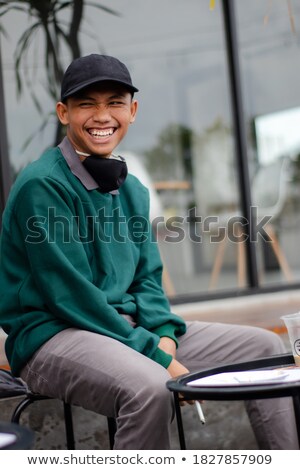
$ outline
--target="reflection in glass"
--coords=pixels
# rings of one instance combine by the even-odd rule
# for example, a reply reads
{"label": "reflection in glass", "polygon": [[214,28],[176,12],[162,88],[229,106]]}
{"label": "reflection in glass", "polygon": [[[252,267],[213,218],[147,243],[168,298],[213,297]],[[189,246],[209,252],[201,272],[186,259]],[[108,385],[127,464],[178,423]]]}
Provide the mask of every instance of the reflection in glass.
{"label": "reflection in glass", "polygon": [[[85,5],[80,41],[82,54],[101,52],[116,56],[127,64],[140,91],[138,95],[139,109],[137,120],[117,151],[132,156],[131,172],[143,175],[152,192],[159,218],[153,222],[162,256],[165,263],[169,295],[207,292],[219,242],[212,243],[213,233],[210,218],[239,208],[227,71],[221,7],[217,4],[211,11],[207,2],[174,0],[155,0],[141,4],[138,0],[105,0],[100,4],[115,11],[118,15],[109,14]],[[42,132],[38,132],[46,116],[53,113],[55,101],[46,93],[42,38],[29,51],[21,72],[35,77],[35,92],[43,106],[40,114],[35,107],[29,92],[17,98],[15,77],[12,57],[19,37],[26,28],[23,14],[16,11],[5,17],[6,27],[10,32],[10,38],[5,38],[3,45],[3,67],[6,95],[9,99],[7,110],[11,163],[16,173],[29,162],[37,158],[43,150],[55,142],[56,124],[53,114]],[[221,289],[237,287],[236,246],[230,242],[216,288]],[[70,62],[69,52],[62,50],[62,58],[65,67]],[[24,144],[30,135],[35,136],[25,149]],[[64,21],[70,21],[65,14]]]}
{"label": "reflection in glass", "polygon": [[[266,12],[265,2],[236,2],[237,19],[245,117],[248,127],[248,150],[249,166],[252,179],[252,202],[258,209],[258,213],[272,218],[262,227],[269,232],[267,237],[260,236],[256,244],[259,270],[259,278],[261,285],[295,282],[299,279],[300,256],[298,248],[299,226],[299,182],[298,177],[300,142],[298,129],[300,120],[300,103],[299,84],[300,74],[298,38],[291,25],[287,2],[272,2],[272,7],[268,15],[268,21],[263,22]],[[300,24],[300,2],[293,2],[294,27]]]}

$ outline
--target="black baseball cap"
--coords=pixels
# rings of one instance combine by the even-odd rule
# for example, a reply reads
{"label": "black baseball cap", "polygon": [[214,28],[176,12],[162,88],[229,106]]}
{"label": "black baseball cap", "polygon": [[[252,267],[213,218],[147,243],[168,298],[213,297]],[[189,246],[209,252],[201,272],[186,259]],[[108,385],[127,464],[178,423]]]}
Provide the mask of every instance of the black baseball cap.
{"label": "black baseball cap", "polygon": [[64,74],[61,86],[61,101],[63,102],[69,97],[75,94],[81,90],[93,84],[106,81],[118,83],[127,87],[131,93],[138,92],[137,88],[133,86],[130,74],[126,66],[116,58],[110,56],[97,54],[92,54],[75,59],[70,65],[69,65]]}

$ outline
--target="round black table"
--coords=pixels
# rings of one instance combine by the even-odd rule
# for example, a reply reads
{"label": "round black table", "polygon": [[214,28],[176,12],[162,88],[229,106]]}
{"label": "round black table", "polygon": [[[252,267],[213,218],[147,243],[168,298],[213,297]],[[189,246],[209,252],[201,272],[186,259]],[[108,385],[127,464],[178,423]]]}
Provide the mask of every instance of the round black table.
{"label": "round black table", "polygon": [[291,354],[285,354],[261,359],[233,364],[229,364],[203,370],[178,377],[167,382],[167,387],[174,395],[175,407],[180,445],[181,449],[186,449],[184,432],[181,413],[180,401],[189,400],[206,400],[221,401],[263,399],[289,396],[293,397],[295,414],[299,443],[300,445],[300,380],[298,381],[279,383],[269,383],[257,385],[253,384],[248,385],[220,386],[194,386],[188,385],[189,382],[204,377],[225,372],[231,372],[252,370],[269,369],[291,366],[295,366],[294,359]]}
{"label": "round black table", "polygon": [[33,444],[34,440],[34,433],[30,430],[19,425],[14,423],[0,421],[0,450],[23,450],[30,449]]}

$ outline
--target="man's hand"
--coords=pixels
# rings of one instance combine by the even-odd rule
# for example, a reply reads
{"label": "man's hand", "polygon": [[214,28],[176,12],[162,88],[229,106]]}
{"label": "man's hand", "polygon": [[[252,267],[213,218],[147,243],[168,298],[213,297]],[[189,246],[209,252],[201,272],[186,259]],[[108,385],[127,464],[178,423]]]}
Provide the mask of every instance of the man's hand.
{"label": "man's hand", "polygon": [[[178,361],[175,359],[176,351],[176,343],[171,338],[167,337],[162,337],[160,340],[158,347],[165,352],[171,355],[172,355],[173,359],[167,369],[171,377],[174,378],[180,375],[185,374],[189,372],[189,370]],[[183,401],[179,403],[182,406],[186,404],[187,403],[192,404],[195,402],[193,401]]]}
{"label": "man's hand", "polygon": [[162,350],[166,353],[169,354],[175,359],[176,353],[176,344],[174,340],[168,337],[161,337],[160,341],[158,345],[158,348]]}
{"label": "man's hand", "polygon": [[167,369],[172,378],[175,378],[183,374],[185,374],[189,373],[189,370],[178,361],[175,359],[173,359]]}
{"label": "man's hand", "polygon": [[[184,374],[189,373],[189,370],[178,361],[175,359],[173,359],[167,369],[172,378],[175,378],[179,376]],[[184,406],[187,403],[192,405],[194,404],[194,400],[189,400],[187,401],[182,401],[180,402],[180,406]]]}
{"label": "man's hand", "polygon": [[[168,337],[162,337],[158,345],[158,348],[169,354],[173,357],[173,359],[167,369],[169,373],[172,378],[175,378],[181,375],[189,373],[189,370],[178,361],[175,359],[176,353],[176,345],[175,341]],[[191,400],[187,401],[181,401],[179,405],[183,406],[187,403],[190,404],[194,404],[194,400]]]}
{"label": "man's hand", "polygon": [[161,337],[160,341],[158,345],[158,348],[169,354],[173,357],[173,359],[167,369],[172,378],[174,378],[180,375],[185,374],[189,372],[190,371],[178,361],[175,359],[176,353],[176,345],[175,341],[168,337]]}

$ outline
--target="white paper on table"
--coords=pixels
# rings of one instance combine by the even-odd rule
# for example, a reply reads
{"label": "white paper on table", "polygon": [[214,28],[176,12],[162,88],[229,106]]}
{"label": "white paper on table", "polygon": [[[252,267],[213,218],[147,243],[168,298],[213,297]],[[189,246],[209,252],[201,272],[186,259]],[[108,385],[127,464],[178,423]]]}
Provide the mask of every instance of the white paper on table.
{"label": "white paper on table", "polygon": [[0,436],[0,449],[12,444],[13,443],[17,440],[17,438],[14,434],[10,433],[2,433],[1,431]]}
{"label": "white paper on table", "polygon": [[205,377],[194,380],[187,383],[188,386],[202,387],[227,386],[231,386],[264,385],[268,383],[287,383],[293,381],[300,381],[300,367],[288,369],[284,368],[268,370],[255,370],[231,372],[226,372]]}

